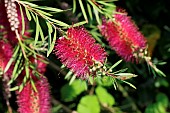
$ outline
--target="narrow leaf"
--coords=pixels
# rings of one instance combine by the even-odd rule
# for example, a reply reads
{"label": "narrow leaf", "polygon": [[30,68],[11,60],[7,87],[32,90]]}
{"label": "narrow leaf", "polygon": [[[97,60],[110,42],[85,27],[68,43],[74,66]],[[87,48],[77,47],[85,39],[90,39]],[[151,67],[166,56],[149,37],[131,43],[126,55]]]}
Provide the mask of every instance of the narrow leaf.
{"label": "narrow leaf", "polygon": [[42,42],[43,44],[45,40],[45,38],[43,32],[40,26],[39,29],[40,35]]}
{"label": "narrow leaf", "polygon": [[56,40],[57,36],[57,32],[55,28],[53,39],[53,40],[49,49],[47,53],[47,58],[51,52],[52,52],[55,45]]}
{"label": "narrow leaf", "polygon": [[16,86],[12,88],[11,87],[9,91],[15,91],[19,89],[19,86]]}
{"label": "narrow leaf", "polygon": [[37,91],[37,89],[34,82],[32,78],[30,78],[30,81],[33,88],[36,93]]}
{"label": "narrow leaf", "polygon": [[70,77],[73,73],[74,72],[70,71],[65,75],[65,79],[70,78]]}
{"label": "narrow leaf", "polygon": [[89,4],[87,4],[87,7],[89,15],[91,20],[93,20],[92,11],[92,10]]}
{"label": "narrow leaf", "polygon": [[82,0],[79,0],[80,7],[82,11],[84,18],[88,24],[88,20],[86,12],[82,2]]}
{"label": "narrow leaf", "polygon": [[126,81],[121,81],[127,84],[133,88],[136,89],[136,87],[132,84]]}
{"label": "narrow leaf", "polygon": [[114,65],[110,67],[108,71],[110,71],[122,62],[122,60],[119,60],[119,61],[114,64]]}
{"label": "narrow leaf", "polygon": [[22,3],[22,4],[26,4],[32,7],[34,7],[38,6],[38,5],[25,1],[18,1]]}
{"label": "narrow leaf", "polygon": [[73,75],[69,83],[70,86],[76,78],[76,75]]}
{"label": "narrow leaf", "polygon": [[35,34],[34,47],[36,45],[38,40],[40,29],[39,20],[37,14],[36,17],[36,34]]}
{"label": "narrow leaf", "polygon": [[21,51],[19,55],[19,56],[15,64],[12,75],[12,78],[15,78],[17,70],[18,70],[19,65],[21,62],[22,55],[23,55]]}
{"label": "narrow leaf", "polygon": [[55,19],[49,18],[48,19],[54,22],[56,23],[54,24],[65,27],[69,27],[69,25],[61,21]]}
{"label": "narrow leaf", "polygon": [[23,11],[21,5],[19,5],[20,7],[21,16],[22,20],[22,36],[24,34],[25,30],[25,21]]}
{"label": "narrow leaf", "polygon": [[26,76],[25,76],[20,86],[19,87],[19,92],[21,92],[25,85],[27,81],[28,80]]}
{"label": "narrow leaf", "polygon": [[57,13],[65,11],[64,10],[56,8],[44,6],[37,6],[39,7],[34,7],[36,8],[45,10],[50,11],[56,12]]}
{"label": "narrow leaf", "polygon": [[26,61],[25,66],[26,77],[29,78],[29,63],[30,62]]}
{"label": "narrow leaf", "polygon": [[26,6],[25,8],[26,14],[29,21],[31,21],[32,18]]}
{"label": "narrow leaf", "polygon": [[[51,37],[52,29],[51,25],[47,22],[46,22],[48,29],[48,50],[49,52],[49,50],[51,46],[51,39],[52,41]],[[47,51],[47,56],[48,58],[48,53]]]}
{"label": "narrow leaf", "polygon": [[53,31],[53,29],[50,23],[48,22],[46,22],[48,29],[49,33],[51,34]]}
{"label": "narrow leaf", "polygon": [[75,13],[76,9],[76,0],[73,0],[73,13]]}
{"label": "narrow leaf", "polygon": [[40,16],[41,14],[42,18],[44,15],[49,16],[53,16],[53,15],[44,11],[34,8],[31,8],[34,10],[38,12]]}
{"label": "narrow leaf", "polygon": [[17,46],[15,49],[15,50],[11,58],[8,62],[4,70],[4,72],[5,74],[10,67],[12,63],[15,59],[17,56],[20,46]]}
{"label": "narrow leaf", "polygon": [[87,23],[86,21],[81,21],[83,22],[79,22],[75,24],[72,26],[70,27],[75,27],[83,25]]}

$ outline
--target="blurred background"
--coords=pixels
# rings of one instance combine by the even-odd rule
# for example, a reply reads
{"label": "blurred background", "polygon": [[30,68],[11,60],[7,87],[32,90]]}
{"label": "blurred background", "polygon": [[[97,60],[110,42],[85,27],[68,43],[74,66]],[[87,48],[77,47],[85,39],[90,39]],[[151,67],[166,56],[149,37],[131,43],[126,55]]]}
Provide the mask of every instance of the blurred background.
{"label": "blurred background", "polygon": [[[126,84],[122,83],[118,83],[118,87],[116,91],[111,81],[107,80],[109,78],[102,78],[102,80],[95,83],[96,84],[86,86],[85,83],[87,81],[75,80],[70,86],[68,82],[71,80],[65,79],[66,74],[72,74],[66,69],[61,67],[61,63],[53,54],[49,56],[50,63],[45,74],[50,82],[51,87],[52,113],[71,113],[75,112],[82,113],[166,113],[170,112],[170,103],[169,99],[170,91],[169,85],[170,81],[170,19],[170,2],[167,0],[120,0],[113,2],[115,5],[125,9],[137,25],[140,31],[144,34],[147,39],[149,46],[149,52],[152,57],[152,61],[157,64],[157,67],[165,73],[166,77],[155,76],[151,73],[149,71],[146,63],[137,64],[122,62],[116,69],[128,68],[128,72],[138,75],[138,77],[133,78],[128,81],[134,85],[138,89],[135,89]],[[56,14],[54,17],[59,20],[63,21],[69,24],[75,23],[84,19],[81,13],[81,10],[78,3],[77,4],[76,12],[73,15],[72,10],[67,11],[63,13]],[[32,2],[41,5],[45,5],[58,8],[65,9],[69,9],[73,7],[72,0],[44,0]],[[109,54],[108,60],[112,65],[116,62],[121,59],[111,49],[104,45],[103,45]],[[0,92],[0,112],[5,113],[7,109],[4,101],[2,92]],[[93,28],[90,24],[97,25],[95,18],[94,20],[90,20],[89,24],[84,26],[93,34]],[[17,106],[15,102],[16,98],[14,92],[12,92],[11,105],[16,112]],[[105,43],[106,43],[103,37],[98,37]],[[30,23],[31,28],[34,29],[34,24]],[[83,0],[84,5],[86,2]],[[45,26],[44,29],[48,29]]]}

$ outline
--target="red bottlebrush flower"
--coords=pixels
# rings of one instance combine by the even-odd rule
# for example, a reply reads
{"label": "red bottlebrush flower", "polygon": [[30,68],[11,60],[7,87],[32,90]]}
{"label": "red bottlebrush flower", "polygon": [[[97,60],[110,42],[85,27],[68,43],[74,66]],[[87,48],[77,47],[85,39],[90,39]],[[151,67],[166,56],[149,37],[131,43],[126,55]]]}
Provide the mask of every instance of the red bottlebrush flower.
{"label": "red bottlebrush flower", "polygon": [[43,76],[41,76],[40,79],[35,81],[35,86],[37,90],[37,91],[36,93],[32,86],[30,82],[31,81],[28,81],[21,92],[17,92],[17,102],[19,107],[18,112],[21,113],[50,113],[50,100],[49,85],[47,79]]}
{"label": "red bottlebrush flower", "polygon": [[[21,113],[49,113],[50,111],[50,94],[49,85],[47,80],[46,77],[45,77],[41,75],[40,78],[36,78],[33,74],[34,74],[31,68],[30,71],[30,75],[33,80],[34,80],[35,86],[37,90],[37,92],[34,90],[29,80],[28,80],[26,84],[21,92],[17,92],[17,102],[19,107],[18,112]],[[46,68],[46,64],[37,59],[33,58],[35,57],[30,57],[29,60],[34,64],[32,65],[36,65],[36,68],[39,73],[42,74],[45,72]],[[18,80],[18,81],[19,86],[22,82],[23,76],[25,76],[25,72],[24,71]],[[38,58],[40,58],[39,56]],[[42,57],[41,58],[42,60]]]}
{"label": "red bottlebrush flower", "polygon": [[91,74],[90,70],[93,66],[95,64],[98,62],[103,63],[106,57],[106,53],[105,53],[104,49],[102,49],[100,45],[96,44],[95,43],[95,39],[93,39],[91,35],[82,27],[77,27],[75,28],[69,28],[67,32],[67,38],[63,37],[59,38],[55,47],[55,53],[61,60],[61,62],[73,71],[77,77],[79,77],[83,79],[85,79]]}
{"label": "red bottlebrush flower", "polygon": [[104,35],[109,43],[109,44],[116,52],[116,53],[122,57],[127,61],[131,61],[133,62],[134,60],[138,61],[139,59],[137,58],[142,57],[138,54],[145,51],[144,50],[146,49],[146,40],[143,35],[139,32],[137,26],[132,22],[131,18],[127,16],[127,12],[126,14],[122,9],[118,9],[118,11],[119,13],[114,15],[115,21],[108,20],[110,21],[103,20],[103,23],[99,28],[101,32],[103,36]]}
{"label": "red bottlebrush flower", "polygon": [[[1,52],[0,57],[0,70],[3,71],[4,71],[5,68],[8,62],[12,56],[13,52],[13,50],[11,46],[8,42],[4,42],[3,40],[0,40],[0,54]],[[11,75],[12,71],[11,67],[7,72],[8,75]]]}
{"label": "red bottlebrush flower", "polygon": [[[22,29],[22,19],[20,9],[18,4],[15,3],[17,2],[10,0],[1,0],[0,5],[1,9],[0,18],[1,18],[0,21],[0,30],[1,34],[3,31],[3,38],[5,38],[9,40],[12,45],[16,45],[18,41],[16,37],[15,30],[17,29],[21,35],[20,31],[21,33]],[[24,13],[25,28],[26,26],[25,30],[29,29],[28,28],[28,21]],[[27,31],[23,34],[28,37],[30,36],[29,31],[28,33]]]}

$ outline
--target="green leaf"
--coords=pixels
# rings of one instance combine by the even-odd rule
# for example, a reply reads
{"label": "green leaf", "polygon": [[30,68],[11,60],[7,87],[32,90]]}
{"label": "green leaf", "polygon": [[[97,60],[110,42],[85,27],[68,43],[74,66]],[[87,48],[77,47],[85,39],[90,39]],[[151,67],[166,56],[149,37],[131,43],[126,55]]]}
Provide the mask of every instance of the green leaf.
{"label": "green leaf", "polygon": [[4,70],[4,72],[5,74],[10,67],[12,63],[16,58],[19,51],[20,46],[17,46],[15,49],[13,54],[11,58],[8,62]]}
{"label": "green leaf", "polygon": [[[52,26],[47,22],[46,22],[48,29],[48,50],[49,52],[49,50],[51,46],[51,42],[52,38],[51,40],[51,34],[53,30],[52,31]],[[47,56],[48,58],[48,53],[47,51]]]}
{"label": "green leaf", "polygon": [[65,75],[65,79],[69,78],[67,79],[69,79],[73,73],[74,72],[70,71]]}
{"label": "green leaf", "polygon": [[36,32],[35,36],[34,47],[36,45],[39,37],[40,29],[39,20],[37,14],[36,17]]}
{"label": "green leaf", "polygon": [[112,95],[108,93],[106,89],[100,86],[98,86],[95,90],[97,96],[100,102],[101,103],[106,106],[111,106],[115,104],[115,100]]}
{"label": "green leaf", "polygon": [[76,78],[76,75],[73,75],[69,83],[70,86],[75,80]]}
{"label": "green leaf", "polygon": [[73,25],[74,26],[70,25],[72,27],[80,26],[83,25],[87,23],[86,21],[81,21],[83,22],[79,22]]}
{"label": "green leaf", "polygon": [[26,14],[29,21],[31,21],[32,18],[30,14],[28,9],[27,8],[26,6],[25,8]]}
{"label": "green leaf", "polygon": [[32,78],[30,78],[31,85],[33,88],[36,93],[37,91],[37,89],[34,82]]}
{"label": "green leaf", "polygon": [[86,95],[88,96],[84,96],[83,99],[82,97],[78,105],[77,110],[78,113],[100,113],[100,107],[97,97],[94,95]]}
{"label": "green leaf", "polygon": [[125,80],[129,79],[133,77],[137,77],[137,75],[130,73],[120,73],[116,74],[113,75],[116,75],[117,80],[118,79]]}
{"label": "green leaf", "polygon": [[163,107],[165,106],[161,105],[163,104],[158,102],[156,103],[155,104],[156,111],[158,111],[160,113],[167,113],[166,110],[167,109]]}
{"label": "green leaf", "polygon": [[25,67],[26,77],[29,78],[29,72],[30,74],[29,67],[29,61],[26,61],[25,63]]}
{"label": "green leaf", "polygon": [[133,88],[136,89],[136,87],[132,84],[126,81],[121,81],[127,84]]}
{"label": "green leaf", "polygon": [[61,96],[62,100],[64,100],[66,102],[72,101],[80,94],[84,91],[85,91],[85,85],[86,85],[85,81],[75,80],[71,85],[67,84],[62,87],[61,90]]}
{"label": "green leaf", "polygon": [[166,77],[166,76],[162,71],[157,68],[156,69],[155,71],[159,74],[158,75]]}
{"label": "green leaf", "polygon": [[165,108],[167,108],[169,103],[169,100],[167,96],[163,93],[158,93],[156,97],[156,101],[159,103],[161,103],[161,105]]}
{"label": "green leaf", "polygon": [[38,5],[25,1],[18,1],[22,3],[22,4],[26,4],[32,7],[37,7]]}
{"label": "green leaf", "polygon": [[27,82],[28,78],[25,76],[22,81],[21,85],[19,87],[19,92],[21,92],[25,86],[26,82]]}
{"label": "green leaf", "polygon": [[108,3],[107,3],[104,1],[96,1],[99,3],[106,6],[111,6],[109,7],[115,6],[115,5]]}
{"label": "green leaf", "polygon": [[45,10],[50,11],[56,12],[57,13],[65,11],[64,10],[56,8],[44,6],[37,6],[39,7],[34,7],[36,8]]}
{"label": "green leaf", "polygon": [[21,5],[19,5],[20,7],[21,16],[22,20],[22,36],[24,34],[25,30],[25,20],[23,12]]}
{"label": "green leaf", "polygon": [[86,0],[92,5],[93,9],[94,9],[101,13],[102,14],[103,14],[102,10],[97,6],[90,0]]}
{"label": "green leaf", "polygon": [[86,12],[84,6],[82,2],[82,0],[79,0],[80,7],[82,11],[84,18],[88,24],[88,20]]}
{"label": "green leaf", "polygon": [[97,21],[99,25],[101,25],[101,21],[99,16],[99,12],[93,7],[94,13]]}
{"label": "green leaf", "polygon": [[41,17],[46,16],[53,16],[53,15],[44,11],[34,8],[31,8],[40,14],[37,14],[43,16]]}
{"label": "green leaf", "polygon": [[163,107],[162,106],[160,103],[153,103],[155,104],[151,104],[148,106],[147,107],[145,110],[145,113],[167,113],[165,108]]}
{"label": "green leaf", "polygon": [[55,45],[56,40],[57,36],[57,32],[55,28],[54,33],[53,40],[49,49],[47,53],[47,58],[51,52],[52,52]]}
{"label": "green leaf", "polygon": [[46,23],[48,28],[49,33],[51,34],[53,31],[52,25],[47,21]]}
{"label": "green leaf", "polygon": [[76,0],[73,0],[73,13],[75,13],[76,9]]}
{"label": "green leaf", "polygon": [[22,52],[20,52],[17,60],[14,67],[12,74],[12,78],[9,82],[8,84],[11,84],[18,76],[17,71],[18,73],[18,69],[21,68],[19,66],[22,62],[21,63],[22,56]]}
{"label": "green leaf", "polygon": [[55,23],[53,24],[55,24],[62,27],[69,27],[69,25],[61,21],[47,17],[47,19],[48,19],[53,22]]}
{"label": "green leaf", "polygon": [[146,108],[145,113],[159,113],[157,110],[156,106],[154,105],[156,104],[152,104],[150,105]]}
{"label": "green leaf", "polygon": [[89,15],[91,20],[93,20],[92,11],[92,10],[89,4],[87,4],[87,7]]}
{"label": "green leaf", "polygon": [[123,61],[121,60],[119,60],[119,61],[114,64],[114,65],[110,67],[108,71],[112,71],[112,69],[113,69],[117,66]]}
{"label": "green leaf", "polygon": [[112,86],[113,80],[114,78],[110,76],[106,76],[102,77],[97,76],[96,79],[97,83],[102,86]]}
{"label": "green leaf", "polygon": [[39,31],[40,33],[41,39],[43,42],[44,44],[45,38],[43,32],[41,28],[42,27],[39,27]]}
{"label": "green leaf", "polygon": [[[126,69],[121,69],[117,71],[113,72],[113,74],[122,73],[128,70],[128,68],[124,68]],[[111,72],[111,74],[112,74],[112,73]]]}
{"label": "green leaf", "polygon": [[15,91],[19,89],[19,86],[16,86],[12,88],[11,87],[9,91]]}
{"label": "green leaf", "polygon": [[158,78],[155,83],[155,87],[159,88],[160,87],[162,86],[168,88],[169,86],[169,82],[164,78]]}

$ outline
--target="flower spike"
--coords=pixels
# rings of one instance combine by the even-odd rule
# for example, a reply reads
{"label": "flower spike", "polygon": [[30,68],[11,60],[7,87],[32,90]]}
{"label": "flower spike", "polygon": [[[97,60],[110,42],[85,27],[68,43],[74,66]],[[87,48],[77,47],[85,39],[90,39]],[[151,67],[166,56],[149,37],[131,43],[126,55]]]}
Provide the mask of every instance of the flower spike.
{"label": "flower spike", "polygon": [[67,38],[63,37],[59,38],[56,43],[55,49],[55,53],[64,65],[65,65],[73,71],[77,77],[84,79],[87,79],[89,75],[93,74],[92,73],[91,71],[95,64],[102,64],[104,61],[106,57],[106,53],[105,53],[104,49],[102,49],[100,45],[96,44],[95,43],[95,39],[93,39],[91,35],[87,32],[84,27],[76,27],[74,28],[69,28],[67,32]]}
{"label": "flower spike", "polygon": [[19,107],[18,112],[21,113],[50,113],[50,102],[49,85],[47,79],[43,76],[41,76],[39,80],[35,81],[35,85],[37,89],[37,91],[36,93],[32,86],[30,81],[28,81],[21,92],[17,92],[17,100],[18,100],[17,102]]}
{"label": "flower spike", "polygon": [[139,55],[140,53],[145,51],[147,47],[146,42],[146,40],[143,35],[139,32],[137,27],[132,21],[130,17],[128,17],[126,12],[121,9],[118,9],[118,12],[120,13],[115,14],[114,17],[115,21],[110,20],[108,21],[105,19],[103,19],[103,23],[99,28],[103,36],[105,36],[105,37],[109,43],[112,49],[114,49],[118,55],[122,57],[124,60],[128,61],[132,61],[132,62],[136,60],[137,61],[137,63],[141,56]]}
{"label": "flower spike", "polygon": [[[29,80],[26,82],[24,87],[21,92],[17,91],[17,102],[19,107],[18,110],[19,113],[50,113],[50,107],[51,109],[50,100],[50,90],[48,81],[46,77],[42,75],[39,76],[39,78],[35,77],[34,73],[32,69],[28,69],[30,70],[30,80]],[[29,58],[29,60],[34,64],[32,65],[36,65],[37,68],[36,69],[40,74],[44,74],[46,70],[46,64],[36,58],[32,57]],[[25,72],[23,72],[18,79],[18,84],[21,85],[23,81],[23,77],[25,76]],[[31,82],[31,78],[34,83],[34,85],[37,91],[36,92],[34,88],[33,87]],[[37,57],[42,59],[44,57]]]}

